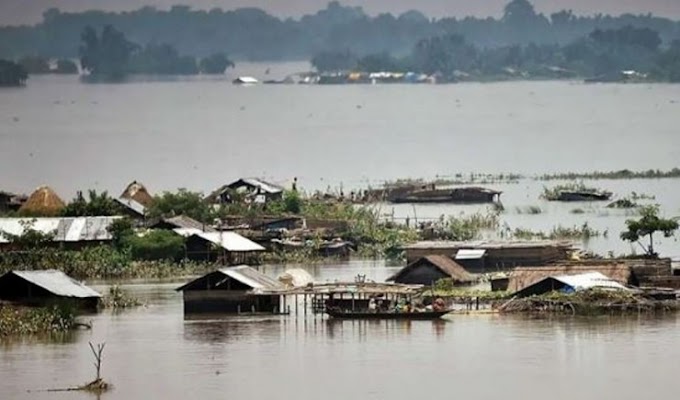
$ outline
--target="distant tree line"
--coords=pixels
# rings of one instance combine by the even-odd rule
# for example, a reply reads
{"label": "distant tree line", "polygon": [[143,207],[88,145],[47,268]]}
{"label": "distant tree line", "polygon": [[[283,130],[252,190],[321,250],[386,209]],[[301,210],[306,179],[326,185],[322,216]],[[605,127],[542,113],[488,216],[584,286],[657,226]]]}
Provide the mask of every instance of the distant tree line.
{"label": "distant tree line", "polygon": [[181,56],[173,46],[166,44],[147,44],[144,48],[128,40],[124,34],[112,26],[107,24],[99,35],[93,27],[86,27],[81,34],[81,44],[79,52],[82,69],[96,77],[113,78],[120,78],[130,74],[155,74],[178,75],[191,75],[200,73],[209,74],[223,74],[226,68],[235,66],[233,62],[223,53],[216,53],[202,59],[198,63],[193,56]]}
{"label": "distant tree line", "polygon": [[650,29],[625,26],[617,29],[595,30],[588,35],[565,45],[543,44],[514,45],[491,48],[480,48],[469,42],[462,35],[452,34],[423,39],[416,44],[408,55],[397,57],[384,52],[366,55],[361,57],[349,50],[320,52],[311,59],[312,65],[320,72],[345,71],[377,72],[381,71],[398,72],[414,72],[440,75],[443,80],[499,78],[503,76],[515,76],[523,78],[596,77],[604,78],[631,70],[655,80],[680,82],[680,41],[675,41],[666,47],[661,47],[662,41],[658,33]]}
{"label": "distant tree line", "polygon": [[178,53],[198,57],[224,52],[238,59],[261,60],[281,60],[306,59],[324,50],[348,50],[361,56],[384,53],[402,56],[409,53],[416,44],[425,38],[461,35],[471,44],[480,49],[506,47],[514,45],[566,45],[596,30],[616,30],[628,25],[657,31],[666,45],[680,38],[680,23],[669,19],[646,15],[624,15],[615,17],[606,15],[576,16],[568,9],[547,16],[536,12],[528,0],[512,0],[506,5],[502,18],[447,18],[429,19],[419,11],[409,11],[396,16],[388,13],[370,16],[359,7],[349,7],[333,1],[324,9],[297,19],[279,19],[257,8],[244,8],[232,11],[224,11],[218,8],[207,11],[193,10],[188,6],[175,6],[166,11],[145,7],[135,11],[121,13],[98,11],[67,13],[53,8],[44,13],[42,22],[33,26],[0,27],[0,57],[17,59],[26,55],[39,55],[56,58],[75,58],[78,54],[78,42],[81,32],[89,25],[98,31],[107,25],[115,26],[133,42],[143,46],[161,41],[177,49]]}

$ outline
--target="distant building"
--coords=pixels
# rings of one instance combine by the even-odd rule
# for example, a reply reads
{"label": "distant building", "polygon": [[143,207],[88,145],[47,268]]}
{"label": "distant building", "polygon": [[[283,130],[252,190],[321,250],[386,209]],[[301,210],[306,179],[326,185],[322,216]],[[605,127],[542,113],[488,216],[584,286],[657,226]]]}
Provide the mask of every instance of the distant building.
{"label": "distant building", "polygon": [[22,236],[27,229],[32,229],[42,233],[53,235],[52,243],[56,246],[72,249],[78,249],[89,246],[110,242],[113,238],[108,229],[115,220],[122,217],[63,217],[61,218],[0,218],[0,250],[20,250],[15,248],[8,236]]}
{"label": "distant building", "polygon": [[0,277],[0,300],[31,306],[42,306],[52,304],[56,302],[68,302],[81,309],[96,310],[102,295],[81,283],[76,281],[60,271],[54,270],[42,270],[40,271],[10,271]]}
{"label": "distant building", "polygon": [[468,272],[449,257],[443,256],[432,255],[423,257],[411,263],[386,280],[402,284],[410,284],[431,285],[441,279],[451,279],[454,284],[465,285],[473,283],[477,281],[478,278]]}
{"label": "distant building", "polygon": [[194,280],[176,289],[183,293],[184,307],[184,313],[276,313],[281,312],[280,305],[280,295],[259,295],[259,291],[271,290],[275,291],[285,288],[282,283],[246,265],[232,267],[219,269]]}
{"label": "distant building", "polygon": [[519,298],[545,294],[555,291],[566,293],[573,293],[590,289],[609,290],[617,290],[624,291],[628,289],[617,281],[598,272],[588,272],[575,275],[565,275],[549,276],[514,293],[513,296]]}
{"label": "distant building", "polygon": [[215,232],[216,230],[209,225],[196,220],[190,217],[183,215],[173,217],[163,218],[149,223],[149,228],[154,229],[172,230],[181,229],[187,229],[205,232]]}
{"label": "distant building", "polygon": [[216,204],[227,204],[242,201],[258,203],[263,203],[274,200],[280,200],[283,196],[284,189],[280,186],[255,178],[244,178],[223,186],[213,192],[206,200],[211,203]]}
{"label": "distant building", "polygon": [[221,232],[204,232],[196,230],[186,229],[177,229],[174,231],[186,237],[186,258],[193,261],[212,262],[219,262],[225,265],[233,265],[257,261],[257,255],[267,250],[264,247],[234,232],[227,231]]}
{"label": "distant building", "polygon": [[603,261],[600,263],[591,262],[581,265],[574,263],[557,264],[539,267],[519,267],[514,269],[509,275],[509,280],[507,290],[511,292],[519,292],[547,278],[561,276],[579,275],[596,272],[622,285],[630,285],[637,286],[639,282],[637,277],[629,266],[624,262],[609,262]]}
{"label": "distant building", "polygon": [[146,217],[148,209],[153,203],[155,201],[144,185],[136,181],[132,181],[126,188],[120,196],[116,200],[122,207],[128,217],[138,220],[142,220]]}

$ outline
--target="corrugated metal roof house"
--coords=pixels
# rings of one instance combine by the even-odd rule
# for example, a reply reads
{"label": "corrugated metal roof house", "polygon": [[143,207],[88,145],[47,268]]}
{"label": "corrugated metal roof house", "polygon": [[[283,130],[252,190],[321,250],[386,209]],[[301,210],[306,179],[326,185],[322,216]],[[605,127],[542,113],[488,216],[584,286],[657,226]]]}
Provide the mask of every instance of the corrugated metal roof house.
{"label": "corrugated metal roof house", "polygon": [[198,278],[176,289],[183,293],[185,313],[211,312],[222,313],[279,312],[280,300],[278,295],[259,295],[264,291],[273,291],[283,289],[284,285],[275,279],[266,275],[247,265],[242,265],[233,267],[222,268]]}
{"label": "corrugated metal roof house", "polygon": [[76,247],[88,244],[96,244],[112,240],[112,236],[108,229],[115,220],[122,217],[116,217],[108,216],[106,217],[74,217],[52,218],[0,218],[0,244],[7,248],[10,243],[8,235],[19,236],[23,234],[26,229],[32,229],[40,232],[44,234],[54,234],[53,242],[56,244],[65,244],[72,247]]}
{"label": "corrugated metal roof house", "polygon": [[57,270],[21,271],[14,270],[0,276],[0,299],[28,305],[44,305],[58,300],[72,302],[81,309],[96,309],[101,296],[98,292],[71,278],[62,272]]}
{"label": "corrugated metal roof house", "polygon": [[186,254],[188,259],[199,261],[206,261],[213,262],[218,260],[222,257],[226,258],[226,263],[232,265],[247,262],[252,255],[266,250],[264,247],[246,238],[235,232],[228,231],[216,232],[205,232],[187,229],[177,233],[189,235],[186,241]]}

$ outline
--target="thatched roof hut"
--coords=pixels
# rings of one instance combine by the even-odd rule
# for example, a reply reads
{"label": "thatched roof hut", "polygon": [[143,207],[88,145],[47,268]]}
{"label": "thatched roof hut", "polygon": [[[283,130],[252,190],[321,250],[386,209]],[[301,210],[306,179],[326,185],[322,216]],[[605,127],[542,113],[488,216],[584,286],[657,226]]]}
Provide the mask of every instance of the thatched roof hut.
{"label": "thatched roof hut", "polygon": [[58,216],[65,207],[64,201],[48,186],[41,186],[33,192],[19,210],[19,213],[23,215],[34,216]]}
{"label": "thatched roof hut", "polygon": [[454,284],[470,284],[477,281],[477,277],[471,274],[449,257],[438,255],[429,255],[421,258],[409,264],[392,276],[386,280],[404,284],[415,284],[430,285],[441,279],[451,279]]}
{"label": "thatched roof hut", "polygon": [[133,200],[147,208],[151,206],[154,200],[153,198],[144,185],[136,181],[132,181],[127,187],[121,195],[120,198],[123,199]]}
{"label": "thatched roof hut", "polygon": [[572,264],[568,263],[552,265],[541,267],[519,267],[514,269],[510,274],[509,278],[508,291],[512,292],[516,292],[536,283],[548,277],[554,276],[577,275],[592,272],[598,272],[611,279],[623,285],[638,285],[637,279],[629,266],[622,262],[609,262],[603,261],[599,263]]}

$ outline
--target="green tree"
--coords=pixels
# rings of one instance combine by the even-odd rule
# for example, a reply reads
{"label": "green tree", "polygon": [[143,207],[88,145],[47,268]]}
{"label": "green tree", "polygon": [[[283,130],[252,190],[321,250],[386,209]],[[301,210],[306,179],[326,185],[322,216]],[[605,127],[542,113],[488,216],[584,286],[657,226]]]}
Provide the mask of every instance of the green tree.
{"label": "green tree", "polygon": [[149,44],[142,50],[132,55],[130,62],[130,72],[141,74],[189,75],[197,74],[198,70],[195,58],[188,56],[180,56],[176,48],[168,44]]}
{"label": "green tree", "polygon": [[312,66],[319,72],[342,71],[347,71],[356,68],[357,64],[357,56],[349,50],[339,52],[335,51],[327,51],[316,54],[311,61]]}
{"label": "green tree", "polygon": [[477,51],[475,47],[466,42],[463,36],[454,34],[441,37],[435,37],[422,40],[415,46],[413,57],[414,62],[419,69],[427,74],[440,73],[444,75],[444,77],[451,78],[455,70],[468,71],[475,69],[477,65]]}
{"label": "green tree", "polygon": [[212,207],[203,200],[203,194],[198,192],[192,192],[182,188],[175,192],[165,192],[160,195],[155,196],[153,204],[148,211],[149,218],[173,217],[181,215],[185,215],[202,222],[211,223],[215,213]]}
{"label": "green tree", "polygon": [[132,236],[134,236],[134,231],[132,222],[127,218],[115,219],[107,229],[110,234],[111,234],[112,238],[113,245],[116,249],[120,250],[124,249]]}
{"label": "green tree", "polygon": [[28,74],[25,68],[20,65],[10,61],[0,59],[0,86],[23,86],[28,78]]}
{"label": "green tree", "polygon": [[[657,232],[661,233],[666,237],[671,237],[679,227],[677,219],[666,219],[658,217],[659,211],[659,206],[646,206],[640,209],[641,218],[637,220],[626,220],[627,230],[620,234],[621,239],[630,242],[637,242],[644,250],[647,255],[651,257],[657,257],[658,255],[654,249],[653,235]],[[640,240],[645,237],[649,238],[649,245],[644,245]]]}
{"label": "green tree", "polygon": [[200,60],[199,65],[199,69],[201,73],[206,74],[224,74],[225,70],[230,67],[232,68],[235,66],[234,62],[229,59],[224,53],[216,53],[211,55]]}
{"label": "green tree", "polygon": [[78,67],[76,63],[70,60],[66,59],[59,59],[57,62],[57,67],[55,71],[56,73],[61,74],[76,74],[79,72]]}
{"label": "green tree", "polygon": [[50,72],[48,60],[42,57],[38,56],[26,56],[21,58],[18,62],[29,74],[46,74]]}
{"label": "green tree", "polygon": [[124,34],[110,25],[106,25],[102,31],[101,36],[98,36],[96,31],[88,25],[81,34],[81,40],[82,44],[79,50],[82,68],[93,75],[108,78],[119,78],[129,73],[129,64],[130,58],[133,53],[139,46],[127,40]]}
{"label": "green tree", "polygon": [[127,237],[127,244],[129,247],[131,255],[134,260],[145,260],[149,261],[164,260],[171,260],[175,261],[179,260],[183,257],[185,247],[184,238],[171,231],[161,230],[155,230],[139,236],[135,235]]}
{"label": "green tree", "polygon": [[90,216],[111,216],[120,214],[120,208],[116,201],[108,195],[107,191],[102,192],[99,194],[94,190],[88,190],[88,199],[85,199],[81,192],[77,193],[76,198],[67,205],[62,212],[63,216],[71,217]]}

